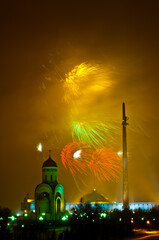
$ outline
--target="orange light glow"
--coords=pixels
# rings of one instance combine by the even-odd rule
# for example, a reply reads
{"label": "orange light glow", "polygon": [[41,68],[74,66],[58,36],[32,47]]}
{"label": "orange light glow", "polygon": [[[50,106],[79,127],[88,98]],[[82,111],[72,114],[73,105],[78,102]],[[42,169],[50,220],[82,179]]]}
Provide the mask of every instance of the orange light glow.
{"label": "orange light glow", "polygon": [[27,202],[30,203],[34,201],[33,199],[27,199]]}

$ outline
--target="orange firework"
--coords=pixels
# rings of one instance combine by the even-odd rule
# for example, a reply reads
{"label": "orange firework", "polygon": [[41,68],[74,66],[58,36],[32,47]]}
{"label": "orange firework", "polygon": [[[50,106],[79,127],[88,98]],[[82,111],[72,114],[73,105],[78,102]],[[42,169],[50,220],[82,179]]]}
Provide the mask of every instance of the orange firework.
{"label": "orange firework", "polygon": [[61,158],[62,162],[66,169],[69,169],[74,176],[77,172],[87,174],[88,166],[89,162],[91,159],[93,151],[90,146],[86,146],[81,143],[71,142],[73,143],[70,143],[64,147],[61,153]]}
{"label": "orange firework", "polygon": [[96,177],[100,180],[105,180],[109,181],[112,180],[117,181],[119,177],[119,173],[121,172],[121,159],[112,149],[108,148],[101,148],[97,150],[92,154],[92,158],[89,165],[91,170]]}

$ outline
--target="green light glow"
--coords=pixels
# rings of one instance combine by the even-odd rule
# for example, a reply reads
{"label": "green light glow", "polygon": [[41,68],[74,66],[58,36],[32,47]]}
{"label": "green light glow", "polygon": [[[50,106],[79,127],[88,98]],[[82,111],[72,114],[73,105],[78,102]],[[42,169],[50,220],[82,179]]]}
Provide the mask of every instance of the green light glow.
{"label": "green light glow", "polygon": [[142,217],[141,219],[143,222],[144,218],[144,217]]}
{"label": "green light glow", "polygon": [[23,228],[24,228],[24,225],[20,226]]}
{"label": "green light glow", "polygon": [[44,220],[44,219],[41,215],[39,218],[40,221]]}
{"label": "green light glow", "polygon": [[3,220],[2,216],[1,218],[0,216],[0,220]]}
{"label": "green light glow", "polygon": [[13,221],[17,219],[13,216],[9,216],[11,217],[7,217]]}
{"label": "green light glow", "polygon": [[23,215],[26,217],[29,215],[26,213]]}
{"label": "green light glow", "polygon": [[42,216],[45,216],[45,213],[42,213]]}
{"label": "green light glow", "polygon": [[66,215],[62,217],[62,221],[67,221],[68,219],[68,215]]}
{"label": "green light glow", "polygon": [[107,214],[106,213],[102,213],[99,215],[103,218],[106,218]]}

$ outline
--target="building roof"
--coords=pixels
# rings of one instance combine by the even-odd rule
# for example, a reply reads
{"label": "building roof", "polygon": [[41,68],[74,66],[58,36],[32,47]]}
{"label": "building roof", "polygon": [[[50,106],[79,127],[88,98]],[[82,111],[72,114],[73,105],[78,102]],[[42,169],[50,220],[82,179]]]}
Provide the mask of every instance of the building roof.
{"label": "building roof", "polygon": [[83,196],[81,200],[83,201],[81,202],[87,203],[91,202],[96,203],[109,203],[110,201],[99,193],[94,189],[92,192],[87,194]]}
{"label": "building roof", "polygon": [[49,158],[44,162],[42,167],[57,167],[57,165],[55,161],[51,159],[50,155]]}

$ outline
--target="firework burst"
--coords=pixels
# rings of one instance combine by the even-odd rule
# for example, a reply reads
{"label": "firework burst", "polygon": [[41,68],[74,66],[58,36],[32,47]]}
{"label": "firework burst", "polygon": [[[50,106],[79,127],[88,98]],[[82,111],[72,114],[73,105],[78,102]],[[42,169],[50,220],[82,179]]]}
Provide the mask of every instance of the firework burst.
{"label": "firework burst", "polygon": [[92,158],[90,162],[90,168],[92,172],[98,179],[98,180],[117,181],[119,177],[119,173],[121,172],[121,159],[112,149],[108,148],[109,149],[103,148],[102,148],[95,151],[94,152],[92,156]]}
{"label": "firework burst", "polygon": [[108,77],[108,70],[105,70],[104,68],[97,64],[92,64],[84,62],[79,65],[75,66],[73,70],[67,74],[66,73],[66,78],[63,86],[65,90],[64,100],[67,102],[71,102],[73,101],[77,98],[89,94],[97,92],[100,92],[110,86],[112,83]]}
{"label": "firework burst", "polygon": [[77,143],[74,142],[70,143],[64,147],[61,153],[61,159],[63,164],[65,168],[70,170],[73,175],[74,175],[77,173],[87,174],[88,166],[90,160],[92,155],[93,151],[90,146],[85,146],[81,143]]}
{"label": "firework burst", "polygon": [[78,122],[74,122],[76,121],[72,122],[72,137],[74,141],[78,141],[82,142],[82,143],[90,146],[95,149],[101,148],[106,146],[104,145],[108,144],[107,142],[109,138],[109,144],[114,141],[113,135],[112,133],[115,127],[113,124],[112,127],[109,123],[108,127],[106,124],[102,123],[94,123]]}

